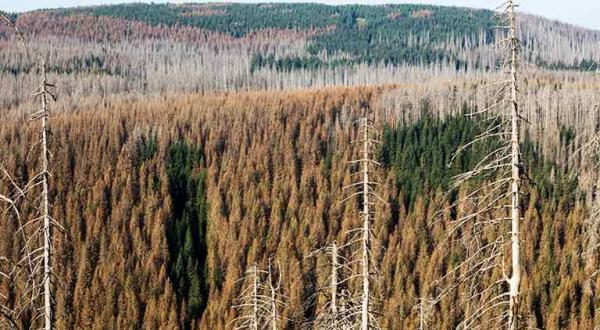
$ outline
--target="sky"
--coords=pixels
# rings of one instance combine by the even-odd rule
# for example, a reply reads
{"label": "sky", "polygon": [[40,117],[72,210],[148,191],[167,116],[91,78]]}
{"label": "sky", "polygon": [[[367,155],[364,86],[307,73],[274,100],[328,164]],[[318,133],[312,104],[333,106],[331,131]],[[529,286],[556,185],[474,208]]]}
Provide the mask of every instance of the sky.
{"label": "sky", "polygon": [[[600,30],[600,20],[597,15],[600,11],[600,0],[517,0],[521,11],[530,13],[593,29]],[[10,12],[17,12],[43,8],[67,7],[132,2],[151,2],[158,3],[175,2],[205,2],[190,0],[155,0],[151,1],[139,0],[0,0],[0,9]],[[412,3],[420,3],[442,5],[447,5],[493,9],[504,0],[334,0],[330,1],[316,0],[289,0],[285,1],[273,0],[264,0],[260,1],[250,0],[235,0],[230,2],[243,2],[247,3],[258,2],[315,2],[331,4],[357,4]],[[210,2],[225,2],[214,0]]]}

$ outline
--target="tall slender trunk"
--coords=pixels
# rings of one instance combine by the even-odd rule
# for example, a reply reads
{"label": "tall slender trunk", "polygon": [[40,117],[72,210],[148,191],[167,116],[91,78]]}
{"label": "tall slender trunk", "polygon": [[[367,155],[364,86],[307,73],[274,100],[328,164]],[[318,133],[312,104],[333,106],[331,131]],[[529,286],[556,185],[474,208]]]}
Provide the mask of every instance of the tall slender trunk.
{"label": "tall slender trunk", "polygon": [[332,325],[334,329],[338,329],[338,305],[337,301],[338,283],[338,248],[335,240],[332,244],[331,253],[332,260],[331,281],[330,285],[331,295],[331,309]]}
{"label": "tall slender trunk", "polygon": [[41,95],[42,103],[42,111],[41,115],[42,125],[41,131],[42,163],[41,181],[42,187],[41,206],[43,222],[43,250],[44,268],[43,277],[44,299],[44,330],[53,330],[52,318],[53,320],[52,293],[51,281],[52,271],[52,262],[51,258],[52,252],[52,234],[49,199],[49,161],[48,138],[48,108],[47,91],[46,89],[48,85],[46,73],[46,66],[45,61],[42,61],[42,91]]}
{"label": "tall slender trunk", "polygon": [[511,259],[512,263],[511,276],[508,282],[510,287],[509,294],[509,319],[508,328],[511,330],[516,330],[518,326],[519,289],[521,279],[520,256],[520,242],[519,231],[520,214],[519,205],[520,177],[519,173],[520,169],[519,148],[519,113],[517,93],[518,53],[518,38],[517,40],[514,6],[513,0],[509,0],[508,8],[509,12],[510,30],[510,44],[511,50],[510,67],[511,83],[510,81],[511,93],[511,169],[512,174],[511,185],[512,196],[511,215]]}
{"label": "tall slender trunk", "polygon": [[369,170],[368,166],[369,154],[369,143],[368,126],[367,118],[363,118],[364,131],[363,160],[362,162],[363,166],[363,212],[362,265],[362,275],[363,289],[361,309],[361,330],[369,330],[369,321],[370,289],[369,272],[370,260],[369,256],[370,242],[370,226],[369,193]]}
{"label": "tall slender trunk", "polygon": [[271,329],[274,330],[278,330],[277,321],[278,317],[277,312],[277,293],[276,295],[277,288],[273,286],[273,279],[272,275],[273,271],[270,263],[269,262],[268,278],[270,290],[271,297],[270,301],[271,305],[270,307],[271,309]]}
{"label": "tall slender trunk", "polygon": [[278,330],[277,321],[278,315],[277,317],[276,297],[275,290],[272,289],[271,292],[271,306],[272,312],[271,316],[272,320],[271,319],[272,330]]}
{"label": "tall slender trunk", "polygon": [[258,276],[256,263],[254,263],[252,267],[253,287],[252,286],[253,293],[252,293],[253,315],[253,319],[252,326],[254,330],[258,330],[258,312],[259,314],[258,305]]}

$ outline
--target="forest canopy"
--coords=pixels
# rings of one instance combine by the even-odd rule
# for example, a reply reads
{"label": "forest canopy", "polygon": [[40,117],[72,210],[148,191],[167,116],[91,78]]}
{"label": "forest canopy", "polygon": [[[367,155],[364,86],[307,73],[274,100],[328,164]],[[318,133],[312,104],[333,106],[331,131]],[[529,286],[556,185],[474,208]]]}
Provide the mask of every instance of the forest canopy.
{"label": "forest canopy", "polygon": [[[354,226],[354,210],[339,206],[341,188],[350,178],[345,168],[350,146],[346,137],[352,122],[349,110],[371,105],[378,113],[386,109],[375,106],[387,91],[365,88],[338,88],[321,91],[261,92],[169,98],[152,101],[113,101],[105,106],[93,105],[74,114],[58,113],[55,119],[55,187],[52,197],[69,202],[54,206],[55,217],[63,219],[70,236],[56,247],[66,286],[73,289],[57,296],[57,318],[63,328],[94,328],[106,323],[135,328],[222,328],[234,318],[230,307],[240,290],[237,280],[253,260],[265,266],[270,256],[278,259],[286,279],[282,289],[290,299],[282,314],[287,320],[281,326],[294,328],[313,315],[302,308],[303,302],[315,292],[312,283],[325,280],[305,255],[334,239],[343,240],[345,229]],[[453,174],[469,166],[478,156],[469,152],[456,163],[457,168],[442,172],[454,148],[477,132],[476,125],[461,115],[471,107],[457,101],[452,107],[456,115],[441,119],[434,99],[423,99],[412,105],[405,104],[402,111],[420,115],[416,122],[387,121],[378,155],[384,167],[379,175],[388,187],[383,194],[391,209],[382,212],[375,229],[386,250],[380,255],[383,291],[382,324],[389,328],[415,328],[412,297],[418,296],[460,255],[440,246],[446,237],[434,213],[458,195],[445,195]],[[524,266],[535,275],[523,286],[523,311],[533,316],[534,324],[541,328],[585,326],[591,322],[589,292],[584,289],[587,279],[578,255],[584,240],[580,234],[584,222],[583,195],[577,189],[577,178],[568,175],[554,162],[562,156],[546,157],[539,153],[541,140],[523,144],[523,154],[528,163],[531,191],[525,201]],[[13,154],[24,153],[18,120],[1,125],[2,148]],[[454,325],[461,318],[452,305],[440,304],[435,324]],[[32,165],[18,158],[9,162],[11,168],[26,176]],[[8,240],[0,240],[1,251],[14,251]],[[2,226],[1,235],[10,235],[9,228]]]}

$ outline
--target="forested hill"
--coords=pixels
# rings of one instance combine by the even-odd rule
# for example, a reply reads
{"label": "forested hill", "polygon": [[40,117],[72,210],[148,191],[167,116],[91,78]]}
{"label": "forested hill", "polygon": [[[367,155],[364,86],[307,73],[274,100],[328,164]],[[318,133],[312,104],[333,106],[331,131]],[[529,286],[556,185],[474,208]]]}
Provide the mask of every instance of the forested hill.
{"label": "forested hill", "polygon": [[[68,81],[75,72],[81,81],[68,91],[71,95],[108,94],[124,92],[154,93],[178,91],[265,89],[279,89],[343,85],[357,85],[420,81],[428,77],[440,78],[488,71],[496,66],[502,58],[501,50],[493,46],[500,37],[493,11],[464,8],[420,5],[356,5],[334,6],[314,4],[122,4],[105,6],[41,10],[13,15],[19,27],[37,50],[50,50],[53,55],[51,71]],[[600,33],[530,15],[521,15],[518,28],[523,42],[523,61],[541,69],[586,71],[596,69],[600,51]],[[19,49],[9,46],[14,35],[4,25],[0,25],[0,82],[8,84],[12,76],[30,71],[27,62],[23,60]],[[0,101],[15,103],[27,93],[14,91]]]}
{"label": "forested hill", "polygon": [[[281,69],[293,69],[321,65],[337,65],[350,62],[422,64],[445,60],[457,60],[453,49],[466,49],[486,46],[494,42],[494,35],[498,24],[494,11],[456,7],[405,4],[372,6],[366,5],[333,6],[321,4],[186,4],[182,5],[168,4],[145,4],[139,3],[58,10],[54,12],[62,16],[87,15],[98,17],[103,16],[147,23],[152,26],[181,27],[191,27],[224,33],[237,39],[264,29],[283,30],[312,31],[304,56],[269,58],[269,54],[262,60],[259,55],[254,65],[275,65]],[[570,26],[531,16],[524,19],[522,27],[526,47],[536,43],[557,45],[555,38],[562,36],[572,37],[574,32],[581,37],[571,39],[576,50],[584,43],[600,41],[600,33]],[[550,58],[539,48],[535,57],[530,57],[536,64],[556,68],[587,69],[594,63],[593,53],[576,54],[577,58],[560,57]],[[322,51],[334,56],[334,61],[324,60],[318,56]],[[543,25],[543,32],[539,30],[539,25]],[[340,53],[346,56],[335,58]]]}
{"label": "forested hill", "polygon": [[276,65],[283,70],[324,64],[317,55],[324,51],[331,55],[342,53],[347,54],[326,64],[335,65],[348,62],[418,63],[422,61],[431,62],[449,55],[445,50],[436,49],[436,45],[450,42],[458,36],[464,36],[477,46],[491,42],[494,22],[490,11],[463,8],[416,5],[369,6],[363,5],[333,6],[318,4],[250,4],[174,5],[134,4],[63,10],[58,12],[64,15],[77,14],[114,17],[144,22],[154,26],[187,26],[219,32],[238,38],[263,29],[314,31],[307,48],[307,54],[301,57],[287,57],[283,60],[270,58],[268,53],[264,58],[257,56],[254,65]]}

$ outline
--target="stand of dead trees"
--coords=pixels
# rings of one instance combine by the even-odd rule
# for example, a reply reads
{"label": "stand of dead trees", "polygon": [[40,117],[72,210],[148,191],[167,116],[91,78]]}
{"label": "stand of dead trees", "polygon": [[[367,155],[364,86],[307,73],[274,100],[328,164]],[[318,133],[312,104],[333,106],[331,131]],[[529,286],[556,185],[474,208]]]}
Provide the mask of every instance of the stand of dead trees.
{"label": "stand of dead trees", "polygon": [[[237,303],[232,307],[238,312],[239,316],[232,321],[233,329],[246,330],[253,330],[266,329],[275,330],[279,329],[280,317],[279,309],[285,306],[280,290],[282,278],[281,273],[275,280],[275,270],[270,262],[267,270],[259,270],[255,262],[246,272],[246,275],[239,280],[243,282],[243,287]],[[279,267],[279,273],[281,271],[281,267]]]}
{"label": "stand of dead trees", "polygon": [[[381,143],[377,138],[379,134],[366,116],[359,120],[358,138],[351,143],[360,146],[359,158],[350,161],[350,165],[358,165],[358,171],[353,174],[357,181],[343,188],[356,190],[343,200],[343,202],[359,197],[362,208],[359,213],[362,219],[360,227],[351,230],[346,234],[350,237],[348,242],[339,247],[335,241],[329,246],[311,253],[310,257],[324,251],[330,258],[329,269],[330,267],[329,284],[318,290],[316,294],[325,293],[327,298],[323,306],[315,306],[315,299],[310,300],[309,307],[321,307],[317,310],[315,319],[308,322],[314,329],[359,329],[363,330],[380,329],[378,318],[378,305],[374,288],[377,280],[377,267],[373,255],[373,236],[374,204],[378,201],[385,203],[375,191],[375,186],[379,184],[373,179],[373,167],[382,165],[374,160],[375,152],[374,145]],[[271,265],[268,271],[260,271],[254,263],[241,280],[244,284],[238,304],[232,306],[239,316],[233,321],[234,329],[251,329],[266,328],[265,324],[270,324],[269,328],[277,329],[277,314],[278,304],[285,304],[277,298],[278,285],[273,289]],[[261,275],[268,277],[267,286],[260,281]],[[360,286],[360,290],[353,290],[352,285]],[[343,255],[347,249],[349,257]],[[263,294],[267,290],[271,295]]]}
{"label": "stand of dead trees", "polygon": [[[349,238],[348,242],[340,246],[334,241],[331,245],[315,252],[326,252],[330,259],[328,263],[330,272],[328,285],[324,285],[322,289],[317,290],[317,294],[324,293],[326,297],[325,302],[317,311],[315,319],[311,322],[314,329],[359,329],[364,330],[381,328],[378,321],[379,309],[374,288],[377,281],[377,268],[373,253],[374,239],[373,225],[374,217],[374,204],[378,201],[385,203],[381,197],[375,193],[375,186],[379,184],[373,178],[373,167],[382,165],[374,159],[374,145],[381,143],[377,138],[379,133],[366,116],[357,121],[359,125],[357,138],[350,144],[360,146],[359,158],[350,161],[350,165],[358,165],[358,171],[353,173],[356,182],[343,188],[355,190],[341,202],[345,202],[360,197],[362,208],[359,213],[362,219],[360,228],[350,229],[346,234]],[[360,286],[361,290],[352,290],[352,284]],[[348,258],[343,254],[348,250]]]}
{"label": "stand of dead trees", "polygon": [[[184,20],[176,24],[168,23],[159,16],[154,24],[148,22],[127,20],[109,15],[91,15],[87,9],[59,13],[42,11],[26,13],[17,18],[35,48],[53,52],[53,64],[66,70],[53,78],[61,86],[73,86],[61,94],[61,99],[77,104],[81,97],[107,95],[129,92],[142,93],[145,97],[182,91],[189,92],[223,90],[321,88],[326,86],[391,84],[399,82],[422,83],[426,79],[455,79],[486,74],[501,57],[502,53],[490,48],[490,31],[475,29],[469,33],[453,33],[442,40],[435,40],[428,29],[421,31],[404,30],[394,31],[394,37],[373,29],[375,52],[384,44],[386,49],[402,44],[419,51],[406,53],[419,56],[422,50],[435,49],[426,60],[395,64],[382,60],[364,62],[352,57],[348,64],[331,65],[352,55],[346,52],[320,50],[316,57],[308,51],[315,36],[333,33],[328,29],[305,29],[296,25],[312,17],[292,22],[289,29],[266,26],[236,39],[226,32],[199,28]],[[526,62],[543,66],[570,67],[589,60],[598,61],[597,47],[591,47],[598,39],[596,32],[530,15],[523,15],[520,24]],[[10,50],[0,53],[0,61],[9,68],[21,71],[29,83],[38,78],[22,63],[20,53]],[[0,105],[18,104],[27,98],[30,90],[17,87],[0,95]],[[303,65],[287,70],[276,65],[306,58],[317,60],[317,68]],[[3,70],[0,74],[0,85],[9,87],[13,80],[12,70]],[[290,6],[300,16],[309,14],[320,6]],[[181,18],[177,13],[188,6],[169,8],[170,14],[163,17]],[[381,16],[398,14],[393,7],[381,9]],[[366,8],[355,8],[357,17],[367,14]],[[252,65],[271,58],[272,64]],[[150,13],[139,11],[140,18]],[[402,54],[388,52],[393,58]],[[314,23],[318,25],[322,23],[316,16]],[[128,11],[137,9],[133,7],[119,10]],[[465,9],[464,18],[471,14]],[[147,8],[153,11],[158,5]],[[186,70],[191,67],[198,70]]]}
{"label": "stand of dead trees", "polygon": [[[580,178],[580,183],[583,189],[587,194],[588,213],[585,220],[585,240],[583,246],[582,256],[585,262],[586,273],[589,277],[586,287],[590,292],[595,303],[597,303],[597,286],[595,283],[600,274],[600,199],[598,195],[598,187],[600,187],[600,131],[598,131],[598,126],[600,111],[600,100],[596,96],[591,111],[593,120],[589,120],[588,125],[593,133],[582,142],[582,146],[575,151],[572,158],[568,160],[567,166],[577,162],[580,163],[578,174]],[[600,320],[596,319],[594,325],[596,329],[600,329]],[[596,70],[596,79],[600,78],[600,70]],[[596,316],[600,311],[600,306],[595,311]]]}
{"label": "stand of dead trees", "polygon": [[348,278],[347,274],[352,272],[347,259],[342,252],[336,241],[335,241],[328,246],[313,252],[307,257],[311,258],[323,252],[327,257],[328,281],[321,286],[316,290],[315,297],[311,297],[305,309],[311,307],[316,307],[318,296],[321,295],[325,297],[325,302],[316,312],[314,320],[310,320],[308,323],[312,329],[326,330],[327,329],[352,329],[355,318],[348,314],[351,304],[354,302],[348,289]]}

